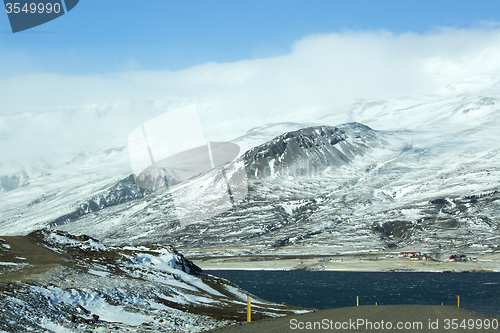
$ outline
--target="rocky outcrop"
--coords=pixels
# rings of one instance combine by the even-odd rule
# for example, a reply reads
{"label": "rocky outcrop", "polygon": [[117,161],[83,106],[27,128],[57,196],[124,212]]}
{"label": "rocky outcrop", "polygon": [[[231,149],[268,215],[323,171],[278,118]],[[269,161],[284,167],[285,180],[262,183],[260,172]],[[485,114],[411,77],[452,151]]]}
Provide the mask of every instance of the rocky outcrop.
{"label": "rocky outcrop", "polygon": [[145,197],[154,190],[151,190],[140,188],[135,182],[133,174],[121,180],[113,185],[106,191],[97,195],[90,199],[77,205],[77,208],[72,212],[62,216],[51,222],[49,226],[55,226],[65,224],[73,221],[89,213],[98,211],[102,209]]}
{"label": "rocky outcrop", "polygon": [[350,123],[339,127],[325,126],[310,127],[283,134],[266,143],[247,151],[244,156],[247,175],[251,178],[263,178],[271,176],[305,176],[317,174],[328,167],[337,167],[351,162],[357,155],[361,155],[379,142],[374,131],[368,127],[358,123]]}

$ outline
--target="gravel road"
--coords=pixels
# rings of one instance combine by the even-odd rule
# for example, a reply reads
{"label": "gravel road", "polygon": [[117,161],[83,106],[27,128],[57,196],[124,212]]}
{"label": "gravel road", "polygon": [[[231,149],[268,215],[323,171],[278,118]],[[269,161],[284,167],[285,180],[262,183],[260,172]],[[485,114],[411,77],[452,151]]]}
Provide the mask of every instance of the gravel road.
{"label": "gravel road", "polygon": [[[464,309],[453,306],[400,305],[389,305],[385,306],[365,305],[366,306],[329,309],[298,315],[266,319],[249,323],[244,322],[231,326],[208,331],[214,333],[262,333],[303,332],[423,332],[500,332],[499,321]],[[485,325],[489,326],[489,329],[485,329]]]}

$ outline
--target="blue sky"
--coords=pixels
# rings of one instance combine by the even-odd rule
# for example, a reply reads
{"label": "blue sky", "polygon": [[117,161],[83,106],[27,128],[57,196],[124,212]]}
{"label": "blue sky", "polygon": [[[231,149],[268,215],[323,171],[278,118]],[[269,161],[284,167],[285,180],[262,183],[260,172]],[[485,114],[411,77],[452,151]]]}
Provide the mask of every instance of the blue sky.
{"label": "blue sky", "polygon": [[500,22],[500,1],[319,1],[215,1],[113,0],[82,0],[74,10],[56,20],[24,32],[12,35],[6,14],[0,16],[0,76],[5,77],[36,72],[68,74],[95,74],[135,70],[177,70],[210,62],[226,63],[246,59],[266,58],[290,53],[294,42],[312,34],[339,33],[347,30],[360,31],[373,31],[386,30],[396,34],[411,32],[422,34],[430,33],[441,27],[467,29],[496,27],[495,22]]}

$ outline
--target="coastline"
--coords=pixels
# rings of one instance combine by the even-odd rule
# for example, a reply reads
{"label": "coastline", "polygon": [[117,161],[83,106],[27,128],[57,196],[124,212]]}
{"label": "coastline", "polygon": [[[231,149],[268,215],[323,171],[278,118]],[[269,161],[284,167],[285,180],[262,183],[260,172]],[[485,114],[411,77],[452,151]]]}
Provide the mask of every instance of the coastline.
{"label": "coastline", "polygon": [[500,272],[500,253],[487,253],[471,254],[471,256],[477,257],[477,261],[457,262],[449,262],[448,256],[442,255],[438,258],[431,260],[418,260],[414,261],[407,258],[398,257],[399,252],[342,254],[329,254],[322,251],[302,251],[298,250],[286,252],[282,251],[271,253],[265,253],[246,248],[202,249],[198,248],[194,249],[185,248],[181,250],[187,258],[204,270],[297,270],[320,271],[349,271],[372,272]]}

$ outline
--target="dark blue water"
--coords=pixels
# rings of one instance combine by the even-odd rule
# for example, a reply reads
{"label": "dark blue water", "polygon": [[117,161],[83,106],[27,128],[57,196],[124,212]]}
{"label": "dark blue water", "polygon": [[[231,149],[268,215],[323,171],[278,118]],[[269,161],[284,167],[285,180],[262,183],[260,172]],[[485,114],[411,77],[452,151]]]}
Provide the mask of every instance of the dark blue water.
{"label": "dark blue water", "polygon": [[457,306],[457,297],[460,296],[460,306],[466,309],[474,311],[488,316],[500,318],[500,273],[469,273],[383,272],[342,272],[320,271],[227,271],[206,271],[211,274],[229,279],[251,293],[266,300],[309,308],[315,308],[319,309],[352,306],[356,306],[356,296],[359,296],[360,304],[395,305],[399,304],[450,305]]}

